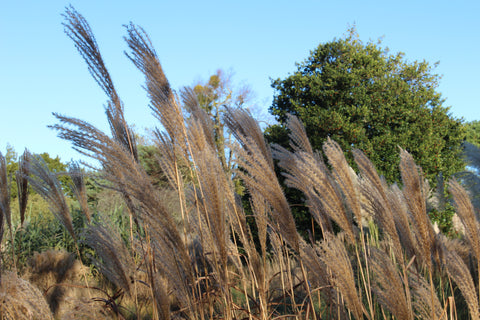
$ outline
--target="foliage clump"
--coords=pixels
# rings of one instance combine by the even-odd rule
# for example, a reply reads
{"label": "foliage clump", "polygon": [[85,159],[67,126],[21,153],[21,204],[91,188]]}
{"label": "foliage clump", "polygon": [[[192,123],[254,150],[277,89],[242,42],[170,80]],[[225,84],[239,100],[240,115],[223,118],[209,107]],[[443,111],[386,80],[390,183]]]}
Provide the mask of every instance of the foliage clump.
{"label": "foliage clump", "polygon": [[470,143],[478,147],[480,147],[480,121],[477,120],[465,123],[466,135],[465,140]]}

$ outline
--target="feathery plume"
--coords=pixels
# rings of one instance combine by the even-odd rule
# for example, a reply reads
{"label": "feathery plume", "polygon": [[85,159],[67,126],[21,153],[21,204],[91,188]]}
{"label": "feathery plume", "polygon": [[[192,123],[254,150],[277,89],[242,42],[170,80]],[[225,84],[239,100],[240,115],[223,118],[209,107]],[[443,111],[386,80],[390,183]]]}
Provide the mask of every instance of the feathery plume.
{"label": "feathery plume", "polygon": [[117,232],[106,224],[96,224],[87,226],[83,233],[85,243],[95,250],[101,260],[94,259],[93,262],[99,269],[106,278],[119,288],[122,288],[127,294],[132,295],[132,284],[134,280],[135,264],[123,241]]}
{"label": "feathery plume", "polygon": [[456,180],[453,179],[448,182],[448,191],[452,194],[456,209],[458,215],[465,228],[465,235],[477,260],[480,261],[480,226],[476,218],[473,206],[466,191]]}
{"label": "feathery plume", "polygon": [[402,279],[396,267],[386,253],[374,247],[369,247],[368,251],[369,253],[369,261],[374,278],[373,285],[373,290],[379,303],[393,314],[397,319],[414,319],[411,303],[406,296]]}
{"label": "feathery plume", "polygon": [[49,205],[51,211],[55,216],[63,225],[68,232],[69,232],[73,239],[76,239],[71,216],[70,211],[65,199],[64,193],[56,174],[50,171],[45,161],[40,156],[34,155],[30,157],[28,171],[31,174],[27,178],[30,184],[36,192],[46,200]]}
{"label": "feathery plume", "polygon": [[251,202],[252,210],[254,214],[257,227],[259,240],[263,257],[265,257],[267,252],[267,238],[268,220],[268,216],[271,210],[264,198],[256,193],[251,195]]}
{"label": "feathery plume", "polygon": [[364,309],[355,282],[355,277],[349,257],[345,247],[341,240],[338,237],[328,234],[323,235],[325,239],[322,245],[323,254],[319,257],[326,265],[331,274],[330,279],[334,286],[336,286],[344,298],[346,303],[346,307],[351,311],[356,319],[363,319]]}
{"label": "feathery plume", "polygon": [[119,143],[127,150],[128,150],[135,160],[138,161],[138,153],[135,136],[133,129],[128,126],[124,118],[123,111],[123,107],[115,107],[111,101],[107,102],[106,113],[112,134]]}
{"label": "feathery plume", "polygon": [[161,169],[163,173],[167,179],[171,187],[178,192],[179,187],[183,191],[183,182],[180,181],[181,177],[178,172],[180,163],[189,163],[185,156],[184,149],[176,144],[169,138],[167,134],[156,129],[153,133],[154,135],[154,142],[157,148],[162,151],[156,158]]}
{"label": "feathery plume", "polygon": [[421,319],[432,319],[433,312],[435,315],[435,319],[442,320],[447,320],[447,315],[442,313],[443,309],[441,304],[436,295],[432,296],[430,286],[420,273],[416,272],[409,273],[408,281],[411,289],[412,299],[412,304],[414,312],[417,317]]}
{"label": "feathery plume", "polygon": [[465,227],[462,221],[457,213],[455,213],[452,217],[452,227],[455,232],[461,235],[465,235]]}
{"label": "feathery plume", "polygon": [[428,186],[423,179],[423,176],[421,168],[417,167],[411,155],[406,151],[402,149],[400,151],[400,168],[403,185],[403,189],[402,189],[406,203],[415,223],[414,224],[418,230],[422,245],[420,247],[421,259],[428,267],[431,271],[432,266],[431,251],[434,244],[434,233],[432,225],[428,217],[426,209],[426,202],[428,195]]}
{"label": "feathery plume", "polygon": [[64,24],[65,32],[70,39],[72,39],[77,49],[87,64],[90,73],[103,90],[112,101],[120,101],[114,87],[113,82],[107,70],[99,50],[98,45],[91,29],[88,23],[83,16],[71,6],[66,8],[66,12],[63,16],[65,20]]}
{"label": "feathery plume", "polygon": [[[323,232],[332,230],[329,218],[333,219],[347,234],[351,242],[354,242],[358,231],[355,227],[351,215],[352,211],[358,218],[360,214],[360,206],[355,184],[349,167],[338,144],[330,140],[325,143],[324,148],[325,152],[329,158],[333,168],[332,172],[338,180],[336,181],[326,166],[321,155],[314,153],[306,135],[305,128],[295,116],[289,116],[289,120],[287,125],[290,132],[289,136],[291,140],[290,145],[295,152],[293,153],[278,145],[272,145],[273,157],[279,161],[278,165],[287,172],[283,174],[286,178],[285,182],[288,187],[295,188],[303,192],[307,198],[307,203],[315,219],[320,226]],[[343,201],[344,196],[347,200],[348,210]]]}
{"label": "feathery plume", "polygon": [[187,154],[186,135],[186,130],[182,111],[176,100],[169,83],[164,73],[157,55],[147,34],[142,28],[131,23],[126,27],[128,36],[124,38],[132,53],[126,53],[127,56],[140,71],[144,74],[146,83],[145,89],[150,99],[150,107],[155,117],[160,121],[170,137],[172,143],[177,143],[182,148],[185,155]]}
{"label": "feathery plume", "polygon": [[11,228],[10,198],[10,187],[8,181],[7,166],[6,159],[0,151],[0,242],[3,238],[4,230],[4,219],[6,219]]}
{"label": "feathery plume", "polygon": [[247,110],[239,108],[227,108],[224,118],[225,124],[231,131],[237,140],[247,152],[251,152],[250,147],[255,147],[260,153],[263,159],[270,168],[274,171],[274,164],[270,149],[266,144],[263,133],[258,123]]}
{"label": "feathery plume", "polygon": [[131,51],[131,54],[125,53],[126,55],[134,64],[147,78],[147,86],[153,86],[147,88],[150,94],[155,93],[150,89],[154,89],[158,90],[156,98],[163,97],[159,102],[166,102],[174,99],[173,92],[160,64],[156,51],[154,49],[150,39],[144,29],[131,23],[125,26],[129,37],[124,37]]}
{"label": "feathery plume", "polygon": [[362,218],[360,201],[359,200],[359,195],[356,188],[354,179],[357,179],[355,172],[351,169],[339,144],[332,140],[328,137],[326,142],[323,145],[324,154],[326,155],[332,168],[332,174],[340,188],[345,199],[348,207],[352,212],[358,223],[361,223]]}
{"label": "feathery plume", "polygon": [[134,136],[132,129],[128,127],[124,117],[123,105],[116,91],[112,80],[104,62],[92,31],[89,25],[83,16],[71,6],[66,8],[64,16],[65,20],[63,24],[65,29],[65,33],[72,39],[77,49],[85,61],[92,76],[109,98],[105,110],[110,126],[112,134],[119,143],[125,147],[129,151],[136,161],[139,159]]}
{"label": "feathery plume", "polygon": [[90,211],[88,207],[87,198],[86,188],[84,178],[84,174],[80,168],[79,163],[72,161],[69,167],[69,174],[72,180],[71,188],[76,197],[79,202],[82,211],[86,217],[88,222],[90,222]]}
{"label": "feathery plume", "polygon": [[[477,272],[479,278],[480,276],[480,224],[477,219],[474,210],[474,208],[466,191],[456,180],[453,179],[448,182],[448,191],[452,194],[457,213],[465,229],[465,236],[476,259],[477,265]],[[467,302],[470,298],[466,296],[467,292],[462,292]],[[475,311],[478,316],[478,303],[477,303]],[[469,308],[473,308],[474,306],[469,303]],[[480,296],[480,285],[478,291]],[[478,297],[476,301],[478,302]]]}
{"label": "feathery plume", "polygon": [[296,116],[289,114],[287,121],[287,127],[290,131],[289,135],[290,141],[290,145],[294,151],[299,152],[297,151],[302,151],[306,152],[311,155],[315,154],[314,153],[312,147],[310,143],[304,126],[300,120]]}
{"label": "feathery plume", "polygon": [[393,217],[402,247],[408,258],[415,256],[422,258],[420,245],[418,241],[419,237],[417,228],[410,226],[412,225],[411,220],[413,220],[409,212],[402,193],[397,184],[394,184],[385,190],[389,204],[393,213],[394,211]]}
{"label": "feathery plume", "polygon": [[[200,126],[204,131],[196,130],[198,132],[202,132],[204,137],[200,140],[205,140],[214,150],[216,147],[214,129],[214,124],[212,120],[208,115],[203,108],[200,107],[197,97],[192,88],[185,87],[180,91],[180,95],[183,102],[183,105],[191,115],[188,124],[190,126]],[[198,139],[193,139],[190,136],[189,141],[194,142]],[[189,130],[190,135],[193,130]]]}
{"label": "feathery plume", "polygon": [[480,210],[480,177],[477,173],[480,168],[480,147],[470,143],[464,140],[463,147],[463,157],[467,166],[468,170],[455,174],[461,181],[463,186],[468,192],[471,198],[472,203],[476,209],[476,210]]}
{"label": "feathery plume", "polygon": [[19,160],[19,169],[16,173],[16,177],[18,196],[20,217],[20,221],[22,226],[25,219],[25,214],[27,206],[28,196],[28,181],[27,177],[29,173],[28,174],[29,153],[26,149],[23,154]]}
{"label": "feathery plume", "polygon": [[356,163],[361,173],[362,178],[366,181],[360,184],[363,197],[367,200],[369,204],[368,207],[372,209],[373,217],[383,231],[385,233],[389,236],[393,243],[393,245],[397,259],[403,260],[403,254],[400,239],[396,229],[394,215],[386,194],[385,186],[378,174],[372,162],[367,158],[363,152],[355,148],[352,152]]}
{"label": "feathery plume", "polygon": [[479,308],[478,299],[474,282],[468,268],[458,254],[454,251],[446,251],[446,253],[444,261],[448,275],[450,276],[457,285],[466,301],[468,306],[471,319],[480,319],[480,312]]}
{"label": "feathery plume", "polygon": [[192,293],[189,287],[194,283],[191,263],[184,243],[170,213],[164,205],[145,171],[120,144],[86,122],[77,119],[56,115],[61,123],[51,127],[59,132],[59,137],[71,141],[78,151],[97,160],[102,164],[104,171],[103,178],[112,183],[112,188],[120,192],[123,196],[130,211],[148,231],[155,258],[155,265],[172,283],[173,292],[178,300],[188,309],[192,308]]}
{"label": "feathery plume", "polygon": [[217,269],[222,282],[225,286],[228,274],[226,269],[228,256],[227,252],[228,230],[226,218],[228,207],[227,200],[224,194],[228,187],[226,184],[225,174],[217,156],[212,149],[201,152],[195,152],[195,156],[197,168],[196,167],[201,190],[197,195],[199,202],[197,205],[200,210],[207,225],[207,229],[204,229],[203,234],[209,232],[212,242],[214,251],[210,253],[219,260],[213,263],[221,263]]}
{"label": "feathery plume", "polygon": [[247,111],[237,108],[228,108],[225,117],[225,123],[239,142],[242,148],[236,148],[236,152],[239,166],[243,170],[237,170],[237,174],[245,183],[250,193],[259,193],[269,204],[272,208],[272,216],[270,220],[270,225],[280,233],[294,250],[299,251],[298,235],[289,205],[282,190],[274,171],[273,160],[270,150],[265,142],[260,128],[256,122]]}
{"label": "feathery plume", "polygon": [[300,152],[292,153],[281,147],[275,145],[273,148],[273,154],[275,158],[279,160],[278,165],[287,171],[283,174],[286,178],[285,182],[287,186],[301,190],[306,195],[309,207],[315,219],[324,232],[332,230],[329,219],[333,219],[348,236],[349,242],[354,243],[358,232],[353,223],[352,216],[345,206],[343,201],[341,192],[320,155],[315,154],[311,155],[305,152]]}
{"label": "feathery plume", "polygon": [[334,287],[332,287],[330,280],[330,275],[326,264],[321,258],[324,253],[321,244],[316,243],[311,245],[306,243],[307,242],[300,237],[301,251],[301,256],[305,266],[309,272],[310,276],[309,278],[312,283],[312,287],[323,288],[326,289],[321,291],[325,293],[328,302],[332,302],[337,305],[339,302],[337,298],[337,292]]}

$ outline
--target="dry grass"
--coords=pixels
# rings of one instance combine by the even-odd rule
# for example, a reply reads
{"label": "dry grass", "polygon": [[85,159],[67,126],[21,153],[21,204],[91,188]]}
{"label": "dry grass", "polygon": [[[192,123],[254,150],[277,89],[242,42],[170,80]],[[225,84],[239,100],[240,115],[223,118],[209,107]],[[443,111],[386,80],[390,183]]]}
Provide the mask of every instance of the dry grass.
{"label": "dry grass", "polygon": [[128,250],[117,232],[113,228],[106,225],[98,224],[87,226],[84,232],[84,242],[93,248],[99,257],[99,260],[93,258],[93,263],[108,280],[115,284],[117,288],[121,288],[129,295],[133,294],[133,286],[135,270],[135,264],[131,254]]}
{"label": "dry grass", "polygon": [[28,169],[29,167],[29,153],[27,149],[25,151],[19,160],[19,169],[16,175],[17,186],[19,206],[20,221],[22,226],[25,219],[25,215],[27,207],[28,195],[28,181],[26,177],[29,175]]}
{"label": "dry grass", "polygon": [[[49,251],[35,256],[32,262],[32,280],[45,290],[52,310],[62,319],[270,319],[289,318],[324,319],[445,319],[456,290],[460,290],[468,307],[461,315],[475,319],[479,317],[478,305],[480,246],[478,222],[468,197],[455,181],[449,184],[460,219],[465,228],[465,240],[449,241],[435,234],[427,213],[428,185],[409,152],[400,149],[402,186],[388,185],[361,151],[353,150],[358,173],[351,168],[338,144],[328,138],[321,153],[313,150],[300,121],[294,116],[288,117],[292,152],[281,147],[268,145],[258,124],[245,109],[227,108],[223,120],[237,142],[231,147],[234,170],[224,164],[215,141],[214,123],[201,108],[192,91],[181,91],[183,106],[169,85],[153,46],[143,29],[132,24],[127,26],[128,57],[145,76],[145,86],[152,110],[163,130],[155,129],[155,145],[159,150],[158,162],[170,184],[168,194],[156,187],[139,162],[132,131],[124,118],[123,107],[86,20],[72,8],[68,8],[65,17],[66,32],[74,41],[90,71],[109,99],[106,110],[111,133],[106,134],[84,121],[56,114],[59,123],[52,127],[62,139],[70,141],[79,152],[97,160],[101,166],[98,173],[110,193],[117,194],[130,217],[129,241],[124,241],[106,217],[100,224],[95,213],[112,209],[109,203],[102,203],[96,208],[88,208],[80,166],[73,164],[70,171],[74,183],[73,189],[89,222],[82,233],[75,235],[68,206],[57,178],[37,156],[25,156],[18,175],[22,179],[18,190],[26,190],[26,180],[49,202],[52,211],[76,241],[81,238],[96,255],[93,260],[102,277],[108,279],[110,286],[98,282],[95,289],[71,291],[61,284],[74,283],[79,273],[73,254]],[[6,273],[2,282],[2,313],[12,318],[22,314],[29,318],[53,318],[46,302],[39,291],[12,273]],[[303,192],[311,213],[322,230],[323,239],[306,241],[297,232],[291,210],[275,172],[275,159],[284,171],[286,184]],[[0,229],[9,218],[9,189],[4,157],[0,157]],[[250,197],[251,218],[235,190],[234,179],[240,177]],[[20,208],[25,208],[24,197],[21,192]],[[185,118],[181,108],[188,109],[189,118]],[[366,213],[371,219],[364,225]]]}
{"label": "dry grass", "polygon": [[72,161],[69,167],[69,174],[72,180],[71,188],[77,199],[83,212],[86,217],[88,222],[92,221],[91,220],[91,213],[87,201],[87,196],[86,187],[84,179],[84,175],[78,163],[73,161]]}
{"label": "dry grass", "polygon": [[74,230],[70,210],[65,198],[64,193],[56,174],[50,171],[45,161],[39,156],[30,156],[28,171],[30,174],[27,178],[29,183],[37,193],[43,197],[49,203],[50,210],[63,225],[72,237],[73,239],[77,239]]}
{"label": "dry grass", "polygon": [[105,303],[85,298],[70,298],[65,300],[66,308],[64,313],[60,315],[59,319],[66,320],[74,319],[83,320],[104,320],[117,319],[118,317],[109,308],[105,306]]}
{"label": "dry grass", "polygon": [[443,308],[437,296],[435,294],[432,298],[430,285],[427,281],[422,275],[417,272],[413,272],[409,275],[408,282],[410,287],[412,298],[412,304],[415,316],[420,319],[436,319],[441,320],[446,319],[446,314],[443,313]]}
{"label": "dry grass", "polygon": [[[10,198],[10,189],[7,170],[7,164],[6,159],[0,151],[0,242],[3,240],[5,220],[6,219],[11,231],[11,219]],[[0,273],[0,283],[1,281],[1,271]],[[0,268],[1,266],[1,260],[0,262]]]}
{"label": "dry grass", "polygon": [[383,307],[391,312],[397,319],[414,319],[414,317],[411,302],[407,297],[404,287],[402,276],[396,265],[391,260],[385,252],[374,247],[369,247],[369,259],[374,279],[373,282],[373,290],[375,293],[377,300]]}
{"label": "dry grass", "polygon": [[363,207],[375,221],[381,230],[383,230],[393,243],[393,247],[395,251],[395,255],[402,263],[403,257],[403,252],[402,247],[395,223],[394,213],[387,196],[388,191],[385,181],[382,180],[375,169],[372,162],[360,150],[356,149],[353,153],[355,161],[358,167],[363,180],[360,184],[360,189],[363,201],[362,202]]}
{"label": "dry grass", "polygon": [[272,208],[271,215],[270,226],[276,229],[290,245],[298,252],[299,248],[299,242],[294,220],[291,214],[289,205],[278,181],[275,175],[274,166],[270,148],[268,147],[258,124],[245,109],[228,109],[225,118],[225,123],[239,142],[242,148],[236,148],[236,153],[238,165],[243,170],[238,170],[237,174],[243,181],[251,194],[258,192]]}
{"label": "dry grass", "polygon": [[41,253],[37,253],[29,260],[30,267],[28,272],[30,281],[38,287],[44,294],[51,310],[55,314],[58,312],[64,298],[68,295],[72,295],[74,291],[62,285],[65,284],[77,284],[80,279],[80,271],[82,267],[81,263],[75,259],[74,255],[64,251],[53,250],[49,250]]}
{"label": "dry grass", "polygon": [[134,159],[138,159],[138,156],[133,132],[128,126],[124,118],[123,105],[117,93],[112,80],[101,55],[96,41],[90,28],[87,22],[82,15],[77,12],[73,7],[68,7],[64,15],[65,20],[64,25],[66,34],[72,39],[76,47],[88,66],[89,71],[95,80],[103,90],[110,100],[107,102],[106,113],[112,134],[117,142],[130,152]]}
{"label": "dry grass", "polygon": [[414,223],[410,224],[418,230],[417,236],[419,236],[418,241],[422,244],[417,246],[418,258],[427,266],[429,270],[432,270],[432,249],[434,246],[434,233],[432,225],[427,215],[426,206],[429,191],[428,189],[428,185],[422,174],[421,168],[417,167],[412,156],[407,152],[401,148],[400,153],[400,169],[402,178],[404,199]]}
{"label": "dry grass", "polygon": [[322,246],[323,251],[320,258],[327,267],[330,275],[330,281],[338,290],[342,295],[345,300],[345,305],[353,314],[356,319],[363,319],[364,309],[356,284],[354,272],[351,263],[349,255],[342,241],[337,237],[327,234],[323,243]]}
{"label": "dry grass", "polygon": [[478,295],[477,295],[474,282],[471,274],[468,268],[460,257],[453,251],[449,251],[445,258],[445,262],[448,275],[453,279],[462,293],[467,303],[470,313],[472,319],[480,319],[480,315]]}
{"label": "dry grass", "polygon": [[19,277],[16,273],[10,272],[5,272],[2,277],[2,281],[0,289],[0,318],[5,319],[32,320],[30,319],[44,320],[53,319],[53,316],[43,295],[38,289],[27,281]]}

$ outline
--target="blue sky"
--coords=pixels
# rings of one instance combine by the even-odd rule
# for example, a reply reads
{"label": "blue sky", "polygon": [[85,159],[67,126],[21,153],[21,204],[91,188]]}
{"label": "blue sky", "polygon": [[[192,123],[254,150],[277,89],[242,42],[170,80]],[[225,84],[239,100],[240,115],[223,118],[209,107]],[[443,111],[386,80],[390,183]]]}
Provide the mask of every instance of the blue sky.
{"label": "blue sky", "polygon": [[64,34],[61,15],[67,5],[72,4],[89,22],[117,89],[124,103],[127,120],[135,125],[139,132],[157,125],[150,112],[142,86],[144,79],[122,52],[126,50],[124,25],[131,21],[143,27],[150,36],[172,87],[177,89],[213,74],[218,68],[234,70],[234,81],[248,83],[256,93],[255,104],[260,113],[267,114],[274,92],[270,85],[270,78],[282,78],[295,71],[295,62],[302,62],[317,45],[343,36],[350,26],[355,25],[363,42],[383,37],[383,46],[390,48],[391,52],[403,51],[409,61],[425,60],[431,63],[441,61],[435,72],[443,75],[439,88],[453,116],[467,121],[480,120],[480,108],[478,96],[480,89],[480,36],[480,1],[301,1],[180,1],[121,1],[56,1],[23,1],[1,0],[0,5],[0,150],[3,154],[8,143],[21,153],[25,147],[36,153],[47,152],[54,156],[59,155],[63,161],[80,158],[67,142],[61,140],[46,126],[55,122],[52,112],[78,117],[106,130],[107,124],[103,109],[107,98],[88,73],[86,66],[70,39]]}

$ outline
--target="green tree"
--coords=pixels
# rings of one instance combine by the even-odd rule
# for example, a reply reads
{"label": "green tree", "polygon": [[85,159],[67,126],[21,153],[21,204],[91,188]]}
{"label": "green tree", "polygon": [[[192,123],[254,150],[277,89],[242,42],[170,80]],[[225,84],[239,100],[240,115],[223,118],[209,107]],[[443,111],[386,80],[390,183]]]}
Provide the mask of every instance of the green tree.
{"label": "green tree", "polygon": [[476,120],[473,121],[465,123],[466,135],[466,141],[477,146],[478,147],[480,147],[480,121]]}
{"label": "green tree", "polygon": [[413,155],[418,165],[422,167],[429,181],[434,184],[436,175],[441,172],[446,177],[463,169],[464,164],[460,156],[464,132],[462,121],[454,118],[448,112],[450,108],[443,106],[444,99],[437,90],[439,75],[432,73],[432,67],[425,61],[407,62],[403,53],[391,54],[378,43],[363,43],[353,29],[342,39],[336,39],[318,46],[303,63],[297,64],[297,71],[285,78],[274,80],[272,86],[276,92],[270,111],[279,122],[278,127],[269,127],[266,133],[268,138],[274,142],[282,140],[285,134],[284,126],[288,112],[296,115],[303,121],[314,149],[320,149],[327,136],[338,142],[351,160],[348,151],[355,147],[361,150],[373,161],[379,171],[390,182],[399,181],[399,146],[405,149]]}

